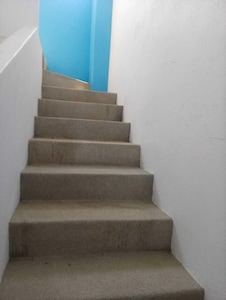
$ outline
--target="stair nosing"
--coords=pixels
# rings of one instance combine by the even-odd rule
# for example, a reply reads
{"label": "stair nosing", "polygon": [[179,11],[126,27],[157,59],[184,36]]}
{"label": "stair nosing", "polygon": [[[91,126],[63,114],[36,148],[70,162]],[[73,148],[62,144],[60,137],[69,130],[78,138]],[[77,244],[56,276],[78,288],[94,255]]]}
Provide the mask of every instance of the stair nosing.
{"label": "stair nosing", "polygon": [[58,143],[62,143],[67,144],[65,143],[72,144],[78,144],[80,143],[86,145],[84,144],[110,145],[122,146],[131,147],[135,147],[140,148],[140,145],[138,144],[132,143],[128,141],[129,142],[115,141],[106,141],[92,140],[84,139],[86,140],[76,139],[60,138],[42,137],[34,137],[30,139],[29,142],[39,142]]}
{"label": "stair nosing", "polygon": [[[145,170],[140,167],[128,166],[114,166],[108,165],[110,166],[98,165],[76,165],[68,164],[70,165],[54,164],[49,165],[47,164],[40,164],[36,165],[27,165],[21,173],[23,175],[49,174],[50,175],[73,175],[104,176],[149,176],[153,177],[153,174]],[[57,170],[61,172],[53,172]],[[98,170],[102,172],[98,173]],[[89,171],[92,170],[92,172]],[[119,172],[122,171],[122,173]]]}

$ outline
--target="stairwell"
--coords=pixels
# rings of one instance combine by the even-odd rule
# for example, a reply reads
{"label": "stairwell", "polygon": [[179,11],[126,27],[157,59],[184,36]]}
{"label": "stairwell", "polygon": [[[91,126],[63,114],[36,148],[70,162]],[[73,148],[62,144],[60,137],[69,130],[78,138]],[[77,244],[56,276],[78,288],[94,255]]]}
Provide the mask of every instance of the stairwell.
{"label": "stairwell", "polygon": [[[90,91],[87,84],[76,82],[76,88],[70,88],[71,79],[57,77],[54,82],[54,74],[45,73],[44,84],[49,83],[53,86],[43,86],[43,95],[38,104],[38,115],[35,119],[35,133],[29,144],[28,165],[21,174],[21,201],[14,214],[9,225],[10,259],[0,286],[0,300],[63,300],[82,299],[86,300],[121,299],[186,300],[204,300],[203,290],[173,256],[170,250],[173,223],[171,219],[151,202],[153,175],[140,168],[140,146],[129,142],[130,124],[122,122],[123,107],[116,104],[117,98],[116,94]],[[55,81],[59,86],[54,85]]]}

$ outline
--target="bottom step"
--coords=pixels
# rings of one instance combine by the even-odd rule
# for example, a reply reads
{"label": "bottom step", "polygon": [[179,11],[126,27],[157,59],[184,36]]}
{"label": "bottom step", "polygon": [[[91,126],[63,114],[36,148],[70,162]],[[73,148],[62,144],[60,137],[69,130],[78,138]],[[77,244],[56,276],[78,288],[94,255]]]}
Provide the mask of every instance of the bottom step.
{"label": "bottom step", "polygon": [[85,255],[73,257],[36,259],[17,259],[10,261],[6,270],[0,289],[0,300],[67,300],[78,299],[88,300],[121,299],[125,300],[130,299],[175,300],[203,300],[203,290],[192,278],[170,253],[164,252],[138,252],[134,253],[114,253],[98,255]]}

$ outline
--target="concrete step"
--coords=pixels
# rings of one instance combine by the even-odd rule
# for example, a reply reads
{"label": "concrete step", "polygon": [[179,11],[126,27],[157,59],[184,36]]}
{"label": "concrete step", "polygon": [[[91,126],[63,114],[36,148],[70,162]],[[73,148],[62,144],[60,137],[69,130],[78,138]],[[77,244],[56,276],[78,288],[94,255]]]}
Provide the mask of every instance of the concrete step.
{"label": "concrete step", "polygon": [[28,164],[69,164],[92,165],[104,165],[127,166],[140,167],[140,146],[132,143],[114,142],[85,141],[79,140],[51,139],[35,138],[29,141],[29,147]]}
{"label": "concrete step", "polygon": [[139,299],[162,300],[204,300],[204,291],[170,253],[158,251],[157,252],[115,253],[86,255],[82,255],[71,257],[48,258],[16,259],[10,261],[7,267],[2,283],[2,287],[0,293],[0,299],[3,300],[66,300],[72,299],[77,300],[120,300]]}
{"label": "concrete step", "polygon": [[42,98],[47,99],[74,101],[81,102],[97,103],[106,104],[116,104],[117,98],[117,94],[113,93],[101,92],[82,90],[78,90],[70,88],[53,87],[49,86],[43,86],[42,89]]}
{"label": "concrete step", "polygon": [[154,176],[140,168],[124,167],[85,166],[44,166],[29,166],[21,173],[21,200],[54,200],[71,199],[79,201],[80,200],[88,200],[92,201],[97,200],[115,201],[126,200],[134,200],[151,201],[153,177]]}
{"label": "concrete step", "polygon": [[90,120],[76,119],[62,118],[40,117],[35,117],[35,137],[51,138],[55,138],[76,139],[83,140],[116,141],[129,142],[130,123],[125,123],[113,121]]}
{"label": "concrete step", "polygon": [[10,223],[10,257],[60,256],[90,253],[122,251],[163,250],[170,250],[172,227],[172,220],[155,206],[150,203],[123,203],[119,202],[112,203],[100,202],[92,203],[88,202],[78,203],[74,201],[32,201],[20,203],[16,210]]}
{"label": "concrete step", "polygon": [[83,81],[79,80],[66,76],[52,72],[51,72],[47,70],[43,70],[42,83],[43,86],[51,86],[67,88],[71,88],[83,90],[90,90],[90,87],[88,83]]}
{"label": "concrete step", "polygon": [[113,121],[122,121],[122,115],[123,107],[121,106],[104,104],[84,103],[65,101],[51,100],[43,99],[39,99],[38,104],[38,116],[53,117],[75,118],[82,119],[102,120]]}

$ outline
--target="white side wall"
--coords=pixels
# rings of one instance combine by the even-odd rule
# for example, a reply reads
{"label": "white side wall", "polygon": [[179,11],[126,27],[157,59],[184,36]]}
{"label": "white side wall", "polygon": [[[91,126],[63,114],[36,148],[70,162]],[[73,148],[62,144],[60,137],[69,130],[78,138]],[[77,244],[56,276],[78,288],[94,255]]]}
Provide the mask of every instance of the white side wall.
{"label": "white side wall", "polygon": [[118,93],[119,103],[124,105],[124,120],[132,122],[131,140],[142,145],[142,167],[154,173],[155,179],[153,200],[174,219],[174,227],[172,249],[174,254],[205,289],[207,300],[226,300],[226,201],[225,197],[226,175],[225,141],[226,99],[226,0],[114,0],[109,90]]}
{"label": "white side wall", "polygon": [[13,213],[19,201],[20,191],[20,174],[27,162],[27,158],[28,140],[33,136],[34,128],[34,116],[37,115],[37,100],[41,95],[42,54],[37,29],[23,28],[8,38],[4,43],[0,44],[0,146],[0,241],[0,282],[5,267],[8,260],[8,224]]}
{"label": "white side wall", "polygon": [[39,0],[0,0],[0,36],[5,36],[7,37],[19,29],[24,26],[37,26],[38,22],[39,4]]}

